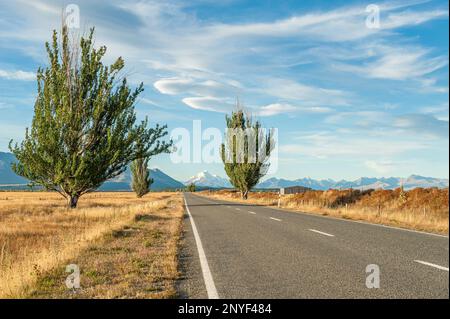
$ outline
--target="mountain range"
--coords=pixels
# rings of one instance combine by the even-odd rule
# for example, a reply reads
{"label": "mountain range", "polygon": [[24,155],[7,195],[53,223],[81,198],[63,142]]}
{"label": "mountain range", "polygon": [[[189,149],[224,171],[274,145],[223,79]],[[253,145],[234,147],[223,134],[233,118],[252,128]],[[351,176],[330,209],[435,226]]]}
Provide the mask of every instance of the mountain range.
{"label": "mountain range", "polygon": [[[22,189],[27,188],[27,180],[15,174],[11,169],[11,163],[16,161],[14,155],[10,153],[0,152],[0,189]],[[159,190],[185,188],[183,184],[169,176],[157,168],[150,169],[150,176],[153,180],[151,187],[152,190]],[[128,168],[124,173],[117,177],[104,183],[100,188],[100,190],[107,191],[126,191],[130,190],[131,177],[131,173]]]}
{"label": "mountain range", "polygon": [[304,178],[291,180],[272,178],[266,180],[257,185],[257,188],[277,188],[293,186],[303,186],[318,190],[335,189],[346,189],[351,188],[364,190],[367,189],[394,189],[402,186],[403,184],[404,189],[411,189],[419,187],[427,188],[432,187],[445,188],[449,186],[449,179],[444,179],[420,176],[418,175],[412,175],[406,178],[393,177],[383,178],[378,178],[362,177],[353,181],[342,180],[336,181],[330,179],[322,180],[317,180],[309,178]]}
{"label": "mountain range", "polygon": [[[407,178],[392,177],[384,178],[376,178],[364,177],[351,181],[343,180],[337,181],[330,179],[315,180],[308,177],[291,180],[273,177],[259,183],[256,188],[268,189],[295,186],[303,186],[318,190],[355,188],[363,190],[373,188],[393,189],[402,186],[406,189],[412,189],[418,187],[434,187],[445,188],[449,186],[449,180],[416,175],[412,175]],[[207,171],[203,171],[192,177],[183,183],[169,176],[159,169],[155,168],[150,170],[150,175],[154,181],[151,187],[153,190],[176,189],[182,188],[192,183],[201,188],[228,188],[232,187],[228,179],[212,174]],[[11,169],[11,163],[16,160],[13,154],[10,153],[0,152],[0,189],[21,188],[26,188],[27,180],[15,174]],[[124,173],[117,177],[104,183],[99,189],[106,191],[130,190],[131,174],[128,168]]]}

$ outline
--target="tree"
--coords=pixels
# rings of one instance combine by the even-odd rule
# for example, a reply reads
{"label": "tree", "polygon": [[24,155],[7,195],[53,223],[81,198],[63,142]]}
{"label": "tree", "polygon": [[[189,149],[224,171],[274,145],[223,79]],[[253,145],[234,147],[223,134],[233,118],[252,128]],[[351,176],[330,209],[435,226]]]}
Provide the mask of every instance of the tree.
{"label": "tree", "polygon": [[[151,157],[141,157],[136,159],[132,162],[130,166],[132,177],[132,182],[131,186],[133,190],[137,195],[138,198],[142,197],[150,191],[150,185],[153,183],[153,179],[150,178],[150,172],[148,168],[148,163]],[[142,150],[142,146],[138,144],[137,148]],[[165,131],[160,133],[166,135],[168,133]],[[163,151],[168,153],[169,149],[168,148]],[[157,155],[152,153],[151,155]]]}
{"label": "tree", "polygon": [[190,192],[194,192],[196,191],[196,187],[194,183],[192,183],[187,186],[187,191]]}
{"label": "tree", "polygon": [[132,183],[131,185],[132,189],[136,194],[139,199],[150,191],[150,186],[153,182],[153,179],[150,178],[150,174],[148,168],[148,164],[149,158],[138,158],[131,163],[130,167],[132,175]]}
{"label": "tree", "polygon": [[[75,208],[81,196],[96,189],[105,181],[123,173],[130,162],[134,160],[167,151],[173,143],[158,140],[164,133],[167,126],[147,128],[147,119],[136,125],[134,106],[137,97],[143,90],[142,82],[136,89],[131,90],[125,77],[119,75],[124,66],[124,61],[120,56],[111,66],[105,66],[101,61],[106,52],[106,47],[102,46],[96,49],[93,42],[94,29],[91,29],[87,38],[82,37],[78,43],[69,43],[68,29],[64,26],[62,32],[62,42],[58,43],[58,34],[54,30],[52,44],[46,43],[49,62],[48,68],[38,68],[37,77],[38,94],[35,103],[31,131],[27,128],[24,139],[19,145],[11,140],[9,147],[19,161],[11,167],[16,173],[49,190],[57,191],[67,199],[69,207]],[[138,144],[143,146],[137,149]]]}
{"label": "tree", "polygon": [[267,172],[269,165],[268,161],[275,144],[272,129],[266,134],[259,121],[253,123],[249,115],[245,115],[243,109],[232,112],[231,116],[226,116],[227,133],[226,136],[226,143],[222,144],[221,151],[221,155],[225,171],[229,178],[231,184],[240,191],[242,199],[247,199],[248,193],[259,181]]}

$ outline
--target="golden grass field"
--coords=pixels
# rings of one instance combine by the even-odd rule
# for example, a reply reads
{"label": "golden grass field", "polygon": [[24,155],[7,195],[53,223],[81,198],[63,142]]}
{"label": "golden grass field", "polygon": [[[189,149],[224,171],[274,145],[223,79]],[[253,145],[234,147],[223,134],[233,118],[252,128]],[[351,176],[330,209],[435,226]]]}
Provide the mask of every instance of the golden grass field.
{"label": "golden grass field", "polygon": [[[444,234],[448,234],[449,224],[449,194],[447,189],[428,188],[428,189],[417,188],[403,193],[401,189],[391,190],[360,191],[356,190],[343,190],[309,191],[299,194],[283,195],[280,202],[282,208],[286,209],[355,220],[359,220],[411,229]],[[273,192],[251,192],[247,201],[242,200],[237,192],[223,190],[214,192],[210,191],[203,191],[198,194],[220,199],[274,206],[278,206],[278,194]]]}
{"label": "golden grass field", "polygon": [[[132,192],[98,192],[85,195],[80,199],[78,209],[67,209],[65,200],[59,194],[47,192],[0,192],[0,298],[22,298],[29,297],[62,298],[86,297],[95,298],[166,298],[175,296],[175,280],[178,276],[177,267],[177,250],[183,212],[182,196],[178,193],[151,193],[138,200]],[[81,273],[81,290],[74,292],[68,290],[65,285],[65,266],[72,263],[79,265]]]}

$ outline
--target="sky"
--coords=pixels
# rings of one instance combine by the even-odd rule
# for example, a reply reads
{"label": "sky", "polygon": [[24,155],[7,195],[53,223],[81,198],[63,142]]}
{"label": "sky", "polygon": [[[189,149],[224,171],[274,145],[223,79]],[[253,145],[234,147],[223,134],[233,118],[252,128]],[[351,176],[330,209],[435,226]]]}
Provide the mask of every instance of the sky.
{"label": "sky", "polygon": [[[155,1],[134,0],[88,1],[0,0],[0,151],[8,151],[9,140],[20,141],[31,123],[36,92],[36,72],[39,67],[48,65],[44,43],[50,40],[52,29],[60,30],[63,10],[71,3],[79,7],[80,28],[72,31],[82,35],[95,25],[95,44],[108,47],[104,62],[110,64],[120,55],[125,61],[125,74],[133,87],[143,81],[145,88],[136,106],[138,119],[148,116],[151,124],[167,124],[170,132],[177,128],[185,128],[193,135],[193,121],[200,120],[202,129],[213,127],[224,131],[226,114],[234,110],[237,101],[267,128],[276,128],[278,132],[278,164],[274,174],[267,176],[291,179],[306,177],[321,179],[354,179],[364,176],[376,177],[389,176],[407,177],[412,174],[443,178],[449,177],[449,65],[448,41],[449,19],[448,1],[299,1],[177,0]],[[151,159],[150,166],[159,168],[171,176],[183,181],[205,169],[220,176],[226,176],[221,163],[174,163],[170,155],[160,155]],[[206,137],[202,145],[209,143]]]}

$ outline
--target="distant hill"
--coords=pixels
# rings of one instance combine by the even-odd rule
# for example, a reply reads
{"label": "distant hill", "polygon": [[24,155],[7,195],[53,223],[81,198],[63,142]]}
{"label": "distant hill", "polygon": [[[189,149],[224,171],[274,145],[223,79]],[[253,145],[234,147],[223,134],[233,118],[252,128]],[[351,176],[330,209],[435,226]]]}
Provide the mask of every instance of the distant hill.
{"label": "distant hill", "polygon": [[15,162],[16,162],[16,160],[15,156],[11,153],[0,152],[0,185],[21,184],[26,184],[29,182],[24,178],[15,174],[11,169],[11,164]]}
{"label": "distant hill", "polygon": [[[25,189],[28,182],[26,179],[15,174],[11,169],[11,163],[16,161],[14,155],[10,153],[0,152],[0,189]],[[158,169],[150,169],[150,176],[154,181],[150,188],[153,190],[173,189],[184,188],[183,184]],[[101,186],[99,190],[108,191],[118,191],[123,190],[125,191],[130,190],[131,176],[130,171],[126,170],[123,174],[112,180],[106,182]]]}
{"label": "distant hill", "polygon": [[[185,187],[182,183],[169,176],[159,169],[155,168],[156,169],[150,169],[150,176],[153,180],[151,187],[152,191],[153,190],[180,189]],[[131,178],[131,173],[128,168],[123,174],[114,179],[110,181],[105,182],[100,188],[100,190],[107,191],[130,190]]]}

